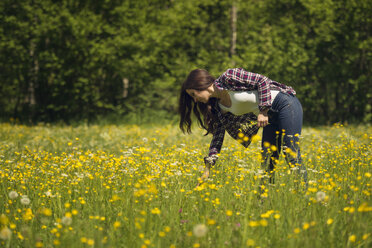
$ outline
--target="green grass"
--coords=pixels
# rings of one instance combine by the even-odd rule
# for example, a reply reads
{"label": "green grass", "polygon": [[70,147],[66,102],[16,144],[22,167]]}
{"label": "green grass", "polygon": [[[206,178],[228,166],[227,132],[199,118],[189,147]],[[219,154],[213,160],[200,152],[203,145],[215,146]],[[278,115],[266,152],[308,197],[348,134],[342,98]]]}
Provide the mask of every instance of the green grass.
{"label": "green grass", "polygon": [[[152,126],[141,127],[133,125],[67,126],[52,126],[44,125],[29,127],[20,125],[0,124],[0,131],[0,232],[0,247],[250,247],[370,247],[372,238],[371,196],[371,154],[372,128],[368,126],[349,126],[335,125],[331,127],[304,128],[301,140],[303,160],[308,170],[309,186],[307,191],[281,158],[276,169],[276,185],[267,185],[263,197],[259,194],[260,142],[255,140],[247,150],[227,136],[223,149],[208,181],[199,187],[195,187],[203,169],[203,157],[207,154],[211,136],[203,137],[201,129],[190,135],[184,135],[174,126]],[[26,195],[31,202],[27,205],[23,205],[22,195]],[[320,191],[325,193],[324,200],[317,200]],[[17,192],[18,197],[11,199],[11,191]]]}

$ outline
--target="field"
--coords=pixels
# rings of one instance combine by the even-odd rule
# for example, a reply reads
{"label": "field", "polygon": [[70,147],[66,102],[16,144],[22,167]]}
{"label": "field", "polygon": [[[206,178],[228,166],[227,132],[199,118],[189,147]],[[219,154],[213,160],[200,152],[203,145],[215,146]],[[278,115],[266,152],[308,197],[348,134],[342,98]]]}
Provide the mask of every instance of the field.
{"label": "field", "polygon": [[192,135],[183,135],[175,126],[92,126],[82,125],[77,127],[40,125],[31,127],[20,125],[0,124],[0,247],[225,247],[372,247],[371,160],[372,126],[343,126],[338,124],[328,127],[304,128],[301,140],[303,160],[308,169],[309,185],[307,190],[281,157],[276,170],[276,182],[260,190],[260,140],[258,136],[247,150],[226,135],[225,143],[216,165],[207,181],[196,187],[204,167],[203,158],[207,153],[211,136],[203,136],[201,130],[196,129]]}

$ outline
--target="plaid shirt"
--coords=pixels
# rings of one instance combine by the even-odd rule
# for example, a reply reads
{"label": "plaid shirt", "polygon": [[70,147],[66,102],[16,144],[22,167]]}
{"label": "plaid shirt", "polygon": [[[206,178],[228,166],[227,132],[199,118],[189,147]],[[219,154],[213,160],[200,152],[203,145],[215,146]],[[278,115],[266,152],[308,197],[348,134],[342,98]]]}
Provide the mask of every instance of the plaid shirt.
{"label": "plaid shirt", "polygon": [[[205,158],[205,161],[214,164],[217,158],[215,155],[220,152],[224,140],[225,132],[226,130],[230,136],[247,148],[251,142],[253,136],[257,133],[259,128],[257,125],[257,117],[254,113],[249,113],[237,116],[229,112],[223,113],[218,105],[218,100],[212,107],[212,113],[217,116],[218,121],[215,125],[215,129],[209,150],[209,156]],[[297,93],[290,87],[280,83],[273,81],[262,75],[246,71],[241,68],[236,68],[234,69],[229,69],[218,78],[216,79],[214,83],[217,88],[222,90],[239,91],[252,91],[257,90],[259,99],[259,109],[263,110],[271,107],[271,90],[276,90],[294,95]]]}

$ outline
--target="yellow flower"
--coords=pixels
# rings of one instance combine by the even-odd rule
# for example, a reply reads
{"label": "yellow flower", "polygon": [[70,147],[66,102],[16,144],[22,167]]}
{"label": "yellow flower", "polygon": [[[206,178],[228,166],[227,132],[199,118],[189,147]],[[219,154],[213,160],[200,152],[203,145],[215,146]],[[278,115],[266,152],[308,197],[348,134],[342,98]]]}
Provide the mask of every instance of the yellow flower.
{"label": "yellow flower", "polygon": [[369,203],[365,202],[363,203],[359,206],[357,211],[360,212],[367,212],[372,211],[372,207],[368,206],[368,204]]}
{"label": "yellow flower", "polygon": [[300,228],[295,228],[294,231],[295,234],[301,233],[299,232],[301,231]]}
{"label": "yellow flower", "polygon": [[208,219],[207,223],[208,225],[212,225],[216,224],[216,221],[212,219]]}
{"label": "yellow flower", "polygon": [[266,227],[268,225],[268,221],[265,219],[261,219],[260,221],[260,225]]}
{"label": "yellow flower", "polygon": [[152,215],[153,214],[157,214],[158,215],[162,212],[157,208],[155,208],[151,210]]}
{"label": "yellow flower", "polygon": [[356,236],[355,235],[351,235],[349,238],[350,243],[351,242],[355,242],[356,240]]}
{"label": "yellow flower", "polygon": [[333,219],[331,218],[327,220],[327,224],[329,225],[333,223]]}
{"label": "yellow flower", "polygon": [[248,224],[249,226],[254,227],[259,226],[259,223],[256,221],[250,221]]}
{"label": "yellow flower", "polygon": [[303,225],[303,229],[306,230],[311,226],[307,223],[304,223]]}
{"label": "yellow flower", "polygon": [[255,245],[255,241],[252,239],[248,239],[246,244],[248,245],[246,246],[254,246]]}
{"label": "yellow flower", "polygon": [[165,237],[166,235],[166,233],[162,231],[160,231],[159,234],[160,237]]}
{"label": "yellow flower", "polygon": [[115,221],[113,225],[114,229],[118,229],[116,228],[120,227],[121,223],[119,221]]}
{"label": "yellow flower", "polygon": [[227,210],[226,213],[227,216],[232,216],[233,214],[234,213],[230,210]]}

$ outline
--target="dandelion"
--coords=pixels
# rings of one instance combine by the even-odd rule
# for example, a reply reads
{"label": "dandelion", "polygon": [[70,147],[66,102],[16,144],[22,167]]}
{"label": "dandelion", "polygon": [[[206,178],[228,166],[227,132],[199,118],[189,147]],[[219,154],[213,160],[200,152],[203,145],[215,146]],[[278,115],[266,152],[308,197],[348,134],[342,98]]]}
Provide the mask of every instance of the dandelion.
{"label": "dandelion", "polygon": [[122,224],[118,221],[115,221],[113,225],[114,229],[116,229],[120,227],[121,225]]}
{"label": "dandelion", "polygon": [[26,195],[23,195],[20,201],[22,205],[29,205],[31,201],[30,200]]}
{"label": "dandelion", "polygon": [[333,219],[331,218],[327,220],[327,225],[331,225],[333,223]]}
{"label": "dandelion", "polygon": [[212,225],[216,224],[216,221],[212,219],[208,219],[207,223],[208,225]]}
{"label": "dandelion", "polygon": [[159,210],[161,209],[155,208],[151,210],[151,213],[155,215],[155,214],[160,215],[161,211]]}
{"label": "dandelion", "polygon": [[63,218],[62,216],[61,222],[63,225],[68,226],[72,224],[72,218],[70,217],[64,216]]}
{"label": "dandelion", "polygon": [[13,199],[11,200],[15,199],[19,196],[17,192],[15,191],[10,191],[8,195],[10,199]]}
{"label": "dandelion", "polygon": [[259,221],[260,225],[265,227],[268,226],[268,221],[266,219],[262,219]]}
{"label": "dandelion", "polygon": [[349,238],[350,243],[351,242],[355,242],[356,240],[356,235],[351,235]]}
{"label": "dandelion", "polygon": [[200,238],[205,236],[208,230],[207,226],[203,224],[197,224],[193,229],[193,233],[195,237]]}
{"label": "dandelion", "polygon": [[11,238],[12,232],[8,227],[3,227],[0,231],[0,239],[5,240],[7,240]]}
{"label": "dandelion", "polygon": [[232,216],[233,214],[234,213],[230,210],[227,210],[226,213],[227,216]]}
{"label": "dandelion", "polygon": [[324,192],[320,191],[319,190],[316,194],[316,200],[317,202],[321,202],[325,200],[326,196],[326,194]]}
{"label": "dandelion", "polygon": [[3,214],[1,214],[0,217],[0,224],[7,225],[9,221],[8,217]]}
{"label": "dandelion", "polygon": [[246,244],[248,245],[246,246],[254,246],[255,245],[255,241],[252,239],[248,239]]}

